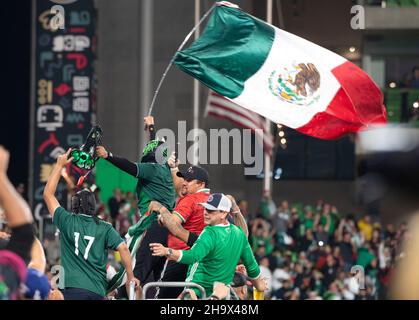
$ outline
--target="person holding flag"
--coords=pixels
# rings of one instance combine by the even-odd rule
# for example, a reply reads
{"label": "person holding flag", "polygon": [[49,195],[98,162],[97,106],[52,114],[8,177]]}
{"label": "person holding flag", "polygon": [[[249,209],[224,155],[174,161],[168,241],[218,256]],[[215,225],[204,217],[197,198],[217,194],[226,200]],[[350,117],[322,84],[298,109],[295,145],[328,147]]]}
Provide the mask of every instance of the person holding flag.
{"label": "person holding flag", "polygon": [[[165,264],[165,260],[158,257],[152,257],[148,248],[149,243],[156,242],[167,243],[168,233],[167,229],[159,225],[157,221],[156,214],[148,211],[149,204],[153,200],[159,201],[172,210],[175,205],[175,199],[176,197],[173,180],[172,173],[167,162],[159,163],[163,160],[167,159],[167,149],[161,145],[165,142],[155,139],[155,134],[154,121],[153,117],[149,116],[144,118],[145,128],[149,130],[150,136],[150,140],[144,148],[140,160],[136,163],[130,161],[112,154],[102,146],[97,146],[96,151],[98,156],[113,164],[118,168],[138,179],[136,190],[138,201],[138,208],[142,217],[134,226],[130,227],[126,236],[131,254],[135,259],[134,275],[140,280],[142,286],[149,282],[158,280]],[[123,284],[125,277],[125,270],[121,269],[114,277],[109,284],[108,289],[109,293]],[[124,289],[119,290],[119,297],[128,297]]]}

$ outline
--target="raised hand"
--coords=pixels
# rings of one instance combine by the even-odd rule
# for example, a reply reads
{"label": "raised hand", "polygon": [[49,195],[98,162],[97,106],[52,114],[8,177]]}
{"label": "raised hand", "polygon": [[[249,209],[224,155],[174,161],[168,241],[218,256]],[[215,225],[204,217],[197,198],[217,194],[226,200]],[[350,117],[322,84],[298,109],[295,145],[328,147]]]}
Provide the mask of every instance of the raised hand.
{"label": "raised hand", "polygon": [[172,153],[168,159],[167,164],[168,162],[169,167],[173,169],[178,167],[179,165],[179,161],[180,160],[176,159],[176,156],[175,152],[172,152]]}
{"label": "raised hand", "polygon": [[98,157],[106,159],[109,155],[106,149],[102,146],[97,146],[96,149],[96,154]]}
{"label": "raised hand", "polygon": [[144,117],[144,129],[147,130],[148,130],[148,128],[152,125],[154,125],[154,117],[152,116],[146,116],[148,117]]}
{"label": "raised hand", "polygon": [[69,157],[71,150],[71,148],[69,148],[66,153],[61,155],[57,157],[57,161],[56,162],[58,166],[63,167],[64,167],[73,160],[73,157]]}

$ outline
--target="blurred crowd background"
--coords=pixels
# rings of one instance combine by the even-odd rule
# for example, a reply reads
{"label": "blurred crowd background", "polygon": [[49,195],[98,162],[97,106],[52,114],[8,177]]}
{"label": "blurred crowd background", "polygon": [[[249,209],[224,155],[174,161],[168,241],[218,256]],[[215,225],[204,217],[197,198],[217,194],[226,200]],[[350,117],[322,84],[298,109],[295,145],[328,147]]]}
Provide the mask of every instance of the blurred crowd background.
{"label": "blurred crowd background", "polygon": [[[321,199],[314,203],[290,203],[284,199],[272,199],[263,195],[256,211],[249,211],[249,202],[242,198],[238,203],[249,227],[249,241],[262,272],[268,281],[268,290],[265,294],[265,299],[297,300],[301,299],[324,300],[371,300],[388,298],[388,288],[396,262],[401,256],[400,245],[409,232],[405,222],[398,225],[388,224],[384,225],[370,216],[359,212],[350,213],[339,211],[339,206]],[[129,227],[137,222],[140,216],[138,212],[136,197],[132,192],[123,192],[119,189],[115,189],[112,197],[105,203],[100,199],[100,189],[96,189],[97,203],[97,214],[103,219],[111,223],[123,237],[126,233]],[[46,236],[43,241],[48,264],[47,270],[60,263],[58,233],[54,233],[54,237]],[[120,267],[120,258],[112,253],[109,257],[108,276],[112,276]],[[2,223],[1,231],[7,231],[7,224]],[[24,193],[24,185],[17,189]],[[50,271],[47,276],[52,277]],[[248,296],[251,298],[251,289]]]}

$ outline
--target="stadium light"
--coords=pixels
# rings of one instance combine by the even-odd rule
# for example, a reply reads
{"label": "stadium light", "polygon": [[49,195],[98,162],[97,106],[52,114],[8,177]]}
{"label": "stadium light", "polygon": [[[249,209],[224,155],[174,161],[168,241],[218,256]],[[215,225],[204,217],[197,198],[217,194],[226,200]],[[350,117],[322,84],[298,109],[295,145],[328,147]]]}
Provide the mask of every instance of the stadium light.
{"label": "stadium light", "polygon": [[396,88],[396,86],[397,86],[395,82],[391,82],[389,85],[390,88]]}
{"label": "stadium light", "polygon": [[419,107],[419,101],[415,101],[413,104],[413,108],[418,109]]}
{"label": "stadium light", "polygon": [[279,180],[281,178],[282,170],[281,168],[277,168],[277,170],[275,172],[274,178],[275,180]]}
{"label": "stadium light", "polygon": [[354,46],[351,46],[349,49],[350,52],[353,53],[357,50],[356,49]]}

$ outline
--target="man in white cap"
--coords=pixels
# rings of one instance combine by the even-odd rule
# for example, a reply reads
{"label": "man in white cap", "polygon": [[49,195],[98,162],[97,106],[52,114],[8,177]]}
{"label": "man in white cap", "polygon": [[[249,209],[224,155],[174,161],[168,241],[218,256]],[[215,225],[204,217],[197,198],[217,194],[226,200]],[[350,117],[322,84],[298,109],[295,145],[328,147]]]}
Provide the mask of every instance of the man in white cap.
{"label": "man in white cap", "polygon": [[[219,193],[211,194],[206,203],[199,203],[205,208],[204,213],[204,222],[206,226],[190,250],[174,250],[171,248],[167,248],[158,243],[151,243],[150,246],[153,256],[166,256],[169,260],[173,260],[181,263],[190,265],[186,281],[196,283],[202,286],[205,290],[207,296],[210,296],[213,290],[214,282],[220,282],[228,285],[232,282],[238,261],[241,258],[248,272],[248,275],[254,286],[260,291],[265,291],[265,281],[260,275],[260,269],[255,259],[245,234],[242,229],[228,222],[227,217],[231,210],[232,202],[223,194]],[[200,296],[200,292],[194,288],[197,295]]]}

